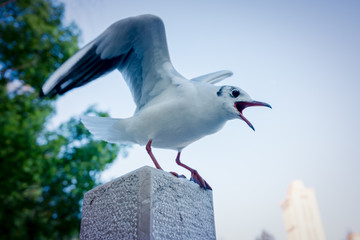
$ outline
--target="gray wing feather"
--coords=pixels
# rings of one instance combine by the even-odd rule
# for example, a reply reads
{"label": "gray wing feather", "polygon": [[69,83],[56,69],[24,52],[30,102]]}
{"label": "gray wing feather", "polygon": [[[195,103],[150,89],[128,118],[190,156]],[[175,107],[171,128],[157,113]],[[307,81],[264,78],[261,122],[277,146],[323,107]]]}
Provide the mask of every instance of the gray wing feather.
{"label": "gray wing feather", "polygon": [[142,15],[135,17],[127,18],[119,21],[113,24],[98,37],[74,55],[50,76],[42,88],[44,95],[53,96],[57,94],[62,94],[74,88],[79,87],[117,68],[121,72],[131,91],[133,97],[138,109],[147,103],[154,96],[160,93],[172,83],[171,80],[173,76],[180,76],[173,67],[170,60],[166,41],[165,30],[162,20],[156,16],[150,15]]}

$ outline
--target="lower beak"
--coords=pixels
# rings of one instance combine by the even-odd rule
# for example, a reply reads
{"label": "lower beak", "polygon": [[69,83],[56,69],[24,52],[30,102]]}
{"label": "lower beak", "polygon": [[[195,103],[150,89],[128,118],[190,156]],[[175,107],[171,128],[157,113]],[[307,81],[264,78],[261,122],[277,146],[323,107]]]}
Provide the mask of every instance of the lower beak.
{"label": "lower beak", "polygon": [[243,112],[244,109],[248,107],[259,106],[267,107],[272,108],[269,104],[262,102],[256,101],[253,101],[249,102],[235,102],[235,108],[238,110],[240,118],[246,122],[250,128],[252,128],[255,132],[255,129],[251,123],[250,122],[250,121],[245,118],[242,112]]}

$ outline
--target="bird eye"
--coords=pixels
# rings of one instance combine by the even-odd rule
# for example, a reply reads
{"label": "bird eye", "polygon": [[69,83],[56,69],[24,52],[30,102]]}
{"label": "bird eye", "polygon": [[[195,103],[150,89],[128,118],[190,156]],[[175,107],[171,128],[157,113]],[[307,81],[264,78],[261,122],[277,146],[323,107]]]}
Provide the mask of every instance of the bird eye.
{"label": "bird eye", "polygon": [[237,98],[240,94],[239,90],[235,89],[234,89],[231,94],[234,98]]}

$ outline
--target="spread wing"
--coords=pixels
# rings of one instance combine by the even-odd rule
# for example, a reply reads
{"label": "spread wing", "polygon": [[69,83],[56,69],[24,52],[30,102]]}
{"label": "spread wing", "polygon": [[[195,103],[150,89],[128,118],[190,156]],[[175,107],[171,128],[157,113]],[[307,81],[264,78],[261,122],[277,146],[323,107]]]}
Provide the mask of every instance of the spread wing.
{"label": "spread wing", "polygon": [[62,94],[74,88],[79,87],[117,68],[122,74],[130,89],[135,102],[139,109],[155,96],[159,94],[171,84],[174,79],[181,79],[183,78],[173,67],[170,60],[167,45],[164,24],[160,18],[152,15],[142,15],[135,17],[127,18],[119,21],[113,24],[98,37],[76,53],[54,72],[42,87],[43,95],[53,96],[57,94]]}

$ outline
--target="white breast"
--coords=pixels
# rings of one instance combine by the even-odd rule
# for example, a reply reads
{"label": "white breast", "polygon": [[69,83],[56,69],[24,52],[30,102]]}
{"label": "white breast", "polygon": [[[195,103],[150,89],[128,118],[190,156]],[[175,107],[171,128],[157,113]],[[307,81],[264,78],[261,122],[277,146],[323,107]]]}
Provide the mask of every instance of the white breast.
{"label": "white breast", "polygon": [[214,89],[199,89],[192,84],[188,86],[182,86],[170,90],[159,99],[137,113],[132,117],[127,131],[134,137],[133,141],[144,146],[151,138],[153,141],[152,146],[160,148],[164,148],[180,150],[191,143],[205,136],[213,133],[221,129],[226,121],[220,113],[216,101],[216,93]]}

